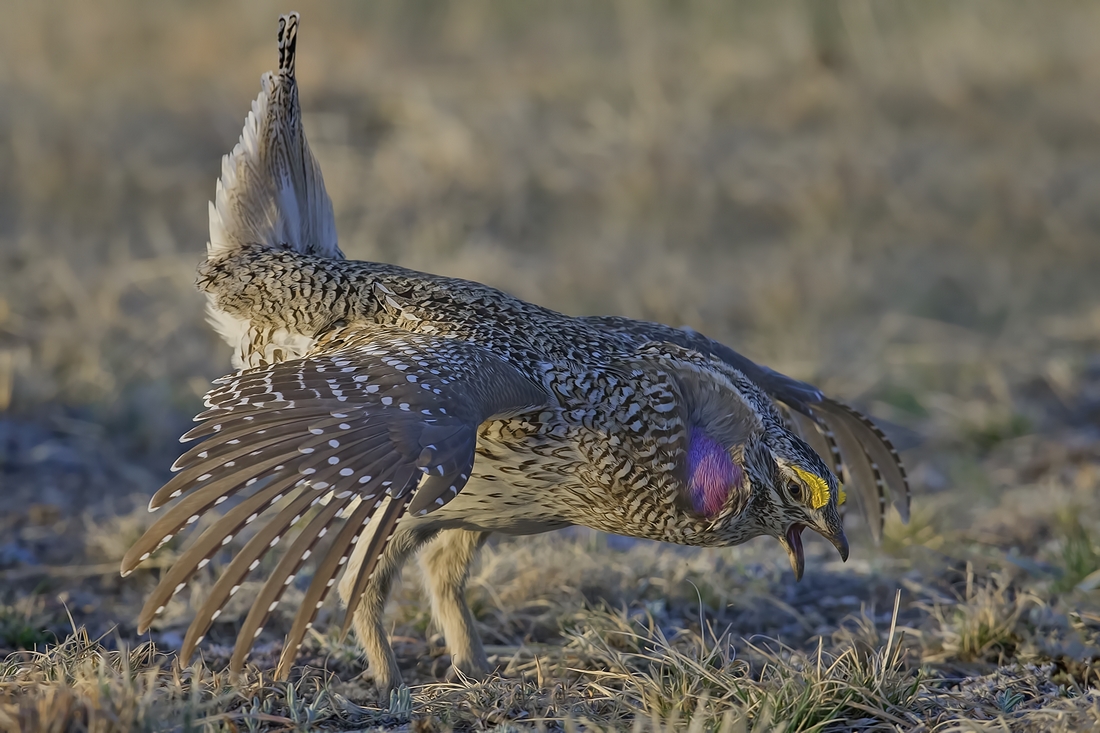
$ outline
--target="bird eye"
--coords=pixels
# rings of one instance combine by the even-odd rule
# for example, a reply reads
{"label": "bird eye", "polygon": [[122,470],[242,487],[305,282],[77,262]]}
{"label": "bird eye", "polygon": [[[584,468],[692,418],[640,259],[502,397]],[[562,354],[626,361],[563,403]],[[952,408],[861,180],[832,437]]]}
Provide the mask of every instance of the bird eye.
{"label": "bird eye", "polygon": [[800,500],[802,496],[802,487],[800,483],[794,480],[789,480],[786,487],[789,494],[796,500]]}

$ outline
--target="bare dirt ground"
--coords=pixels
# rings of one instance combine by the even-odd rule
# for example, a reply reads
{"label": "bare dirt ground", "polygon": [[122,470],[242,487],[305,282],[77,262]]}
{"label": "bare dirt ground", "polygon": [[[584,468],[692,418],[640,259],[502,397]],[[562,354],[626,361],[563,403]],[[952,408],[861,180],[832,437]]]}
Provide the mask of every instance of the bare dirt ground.
{"label": "bare dirt ground", "polygon": [[0,730],[722,730],[1100,730],[1100,44],[1100,6],[1088,3],[633,3],[303,4],[298,64],[307,132],[324,170],[346,254],[482,281],[568,313],[616,313],[691,326],[870,412],[902,449],[915,490],[911,524],[889,519],[883,544],[875,547],[851,515],[852,560],[842,565],[825,542],[810,543],[806,578],[796,585],[779,546],[766,538],[721,551],[669,547],[575,530],[490,544],[471,583],[470,599],[499,673],[485,682],[445,679],[449,661],[411,568],[389,607],[394,636],[412,694],[377,700],[352,641],[338,639],[339,608],[327,608],[290,684],[270,679],[288,615],[269,625],[242,680],[223,671],[249,596],[247,585],[210,633],[199,664],[181,668],[174,655],[193,610],[220,569],[216,561],[180,594],[147,637],[134,633],[141,600],[187,538],[164,547],[153,566],[120,579],[117,561],[152,519],[143,506],[161,482],[210,380],[229,369],[227,348],[207,329],[192,278],[206,239],[206,200],[274,51],[278,7],[251,3],[137,4],[113,1],[15,4],[0,23],[0,458],[0,697]]}

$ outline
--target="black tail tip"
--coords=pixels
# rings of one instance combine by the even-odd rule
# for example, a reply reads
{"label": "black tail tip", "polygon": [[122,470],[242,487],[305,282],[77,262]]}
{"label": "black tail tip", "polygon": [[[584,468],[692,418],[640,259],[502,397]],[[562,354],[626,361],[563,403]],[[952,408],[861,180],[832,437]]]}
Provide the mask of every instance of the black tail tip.
{"label": "black tail tip", "polygon": [[296,11],[280,16],[279,21],[278,43],[279,53],[279,71],[290,75],[294,74],[296,43],[296,38],[299,22],[299,15]]}

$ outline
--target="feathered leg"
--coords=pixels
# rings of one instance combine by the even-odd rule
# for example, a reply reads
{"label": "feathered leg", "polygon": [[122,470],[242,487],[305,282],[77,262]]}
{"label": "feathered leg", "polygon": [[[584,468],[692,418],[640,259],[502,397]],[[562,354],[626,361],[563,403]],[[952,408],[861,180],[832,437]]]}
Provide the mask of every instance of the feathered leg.
{"label": "feathered leg", "polygon": [[[436,535],[436,530],[408,529],[399,526],[377,563],[366,585],[352,620],[356,636],[366,655],[376,686],[385,699],[389,692],[402,684],[402,678],[394,652],[383,623],[383,612],[394,581],[408,557]],[[351,557],[338,589],[344,604],[348,604],[361,566],[364,561],[368,542],[360,542]]]}
{"label": "feathered leg", "polygon": [[418,556],[431,600],[433,616],[443,633],[450,651],[453,667],[471,677],[483,676],[490,668],[479,636],[474,626],[474,620],[465,598],[465,591],[471,563],[489,536],[488,532],[453,529],[442,531]]}

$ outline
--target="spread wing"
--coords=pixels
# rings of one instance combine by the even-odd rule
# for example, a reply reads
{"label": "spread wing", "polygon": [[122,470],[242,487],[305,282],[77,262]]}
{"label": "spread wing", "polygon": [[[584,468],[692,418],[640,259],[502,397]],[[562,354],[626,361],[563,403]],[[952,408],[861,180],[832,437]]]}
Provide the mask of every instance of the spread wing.
{"label": "spread wing", "polygon": [[801,437],[830,465],[836,466],[841,479],[854,488],[853,493],[877,543],[881,538],[887,496],[891,499],[904,522],[909,519],[910,489],[900,456],[884,433],[865,415],[825,395],[815,387],[755,363],[727,346],[692,330],[618,317],[583,317],[583,321],[594,327],[620,335],[640,345],[648,341],[668,342],[715,357],[740,371],[776,401],[791,409],[785,411],[791,429]]}
{"label": "spread wing", "polygon": [[188,631],[182,655],[186,659],[243,579],[297,522],[310,517],[264,586],[240,634],[232,665],[238,669],[269,614],[318,541],[345,518],[319,565],[284,648],[280,671],[287,670],[316,612],[370,520],[378,515],[368,557],[362,566],[361,586],[403,514],[426,514],[454,499],[472,472],[478,425],[491,418],[518,414],[547,404],[545,389],[489,351],[468,342],[373,325],[345,328],[322,341],[308,356],[221,378],[206,398],[208,409],[195,419],[201,423],[182,440],[204,439],[175,462],[176,476],[152,497],[150,510],[175,502],[122,559],[122,573],[127,575],[162,544],[217,505],[240,493],[244,498],[208,528],[164,575],[138,617],[141,633],[187,580],[239,531],[269,509],[278,508],[277,516],[264,523],[227,567]]}

